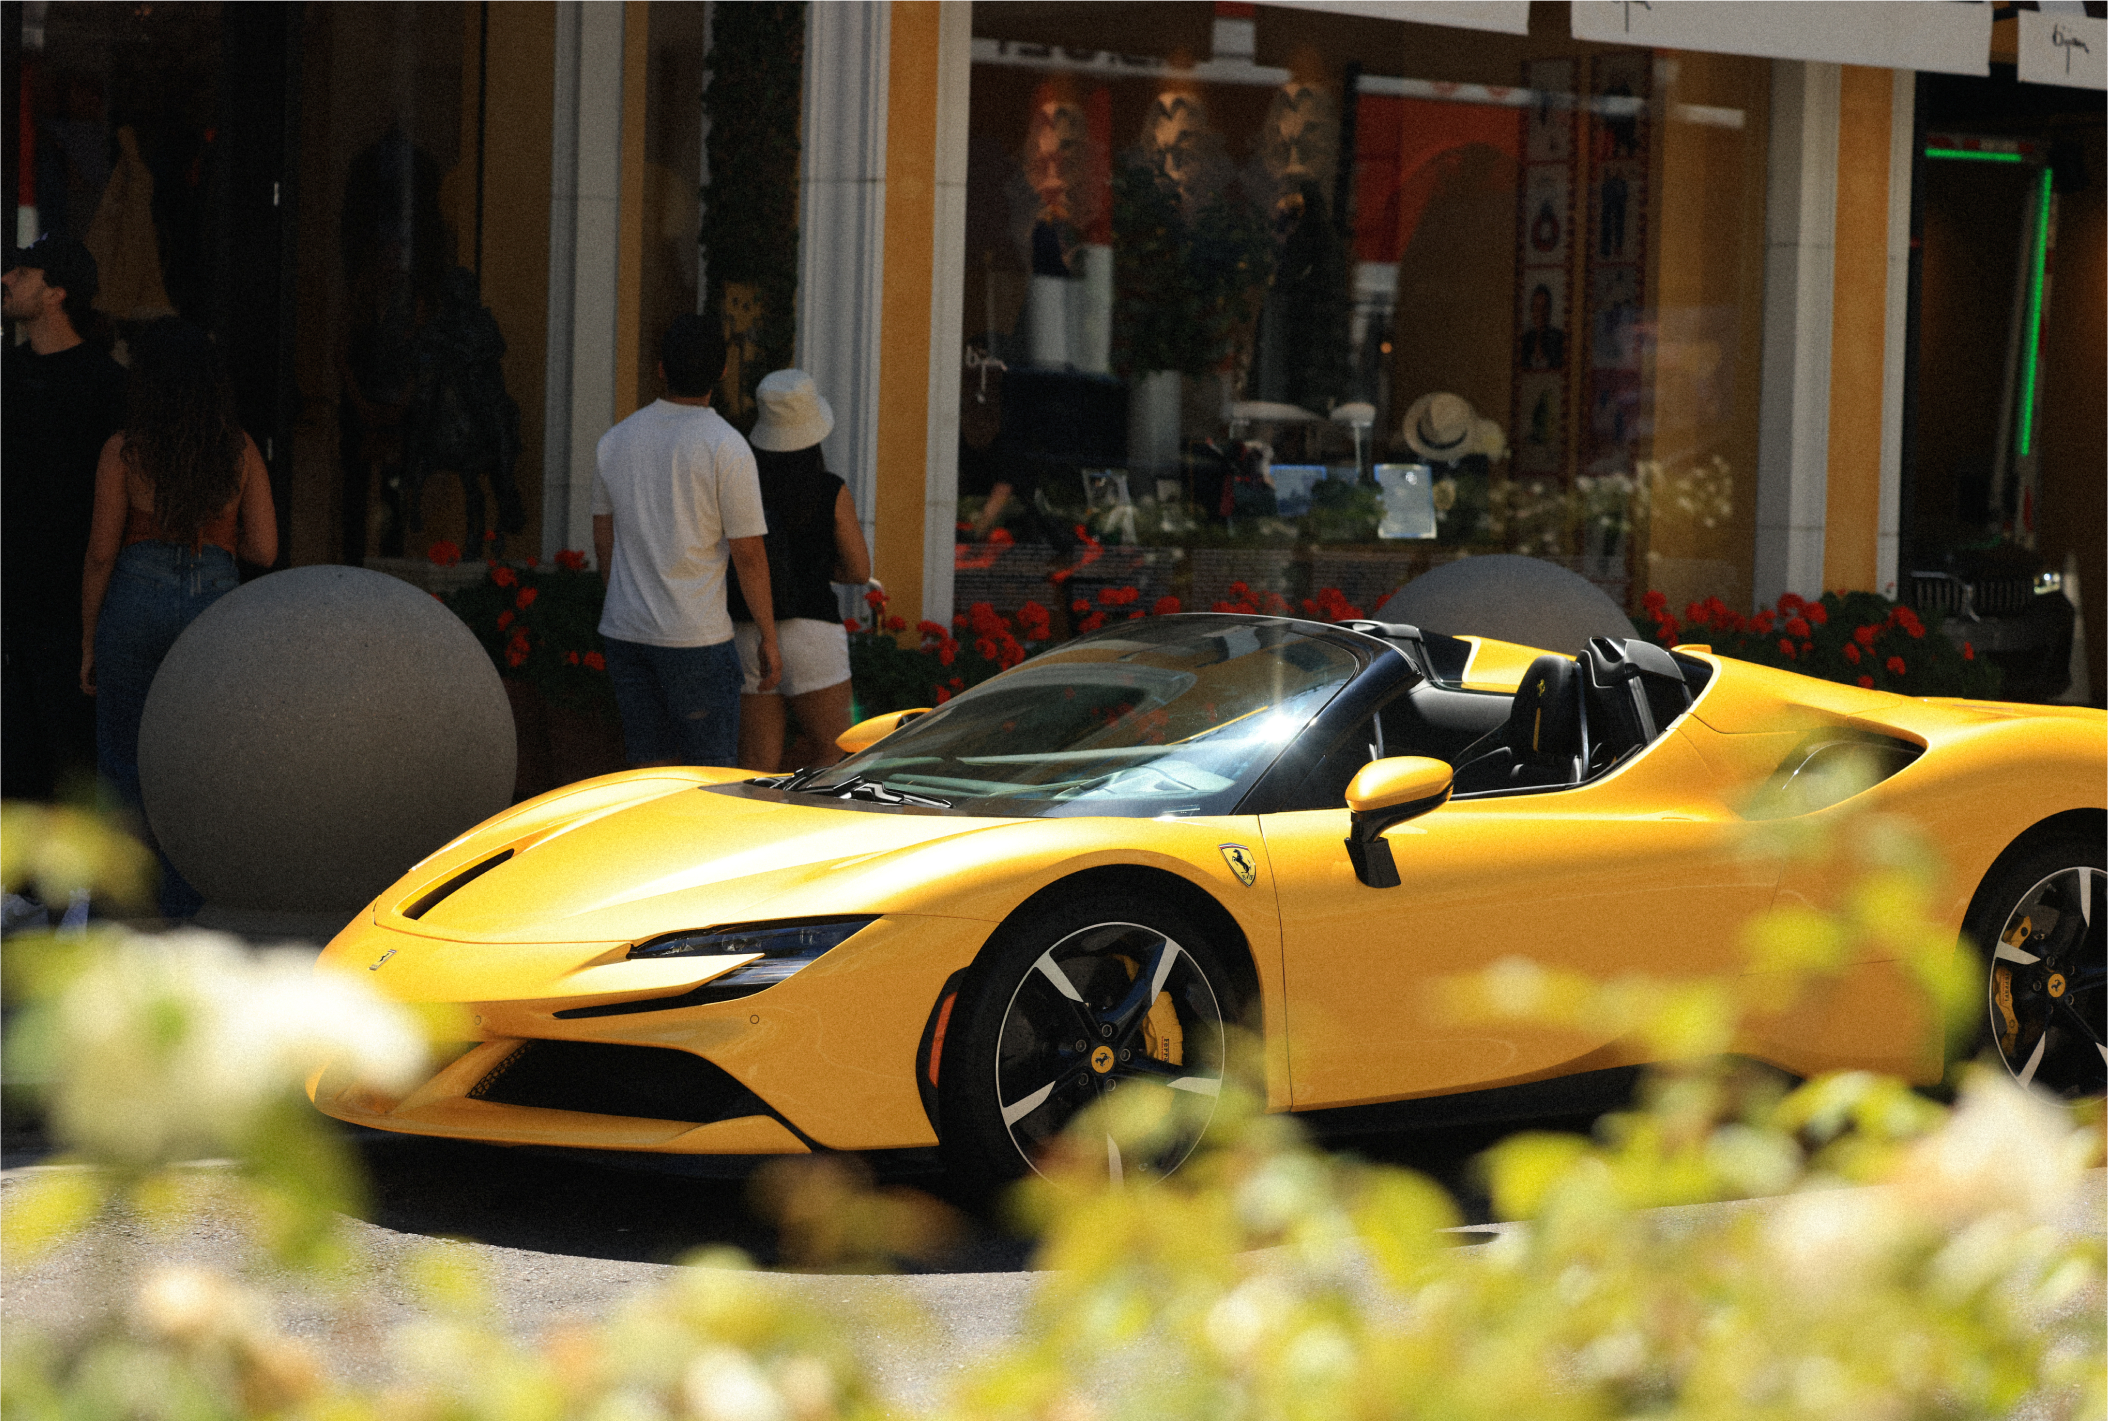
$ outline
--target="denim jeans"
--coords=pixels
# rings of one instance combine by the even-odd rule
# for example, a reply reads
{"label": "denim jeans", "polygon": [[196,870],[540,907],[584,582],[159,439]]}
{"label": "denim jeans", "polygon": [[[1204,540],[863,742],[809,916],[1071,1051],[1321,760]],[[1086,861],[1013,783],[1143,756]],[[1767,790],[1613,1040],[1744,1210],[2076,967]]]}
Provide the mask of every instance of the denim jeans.
{"label": "denim jeans", "polygon": [[[97,754],[101,773],[125,804],[144,819],[138,767],[138,738],[145,701],[159,667],[180,634],[205,609],[239,584],[234,556],[210,544],[197,551],[170,543],[151,541],[131,544],[120,552],[96,625],[95,648]],[[203,899],[162,854],[161,908],[165,918],[194,917]]]}
{"label": "denim jeans", "polygon": [[729,767],[737,765],[739,698],[743,676],[733,640],[707,646],[671,648],[604,638],[605,658],[623,728],[626,757],[632,766],[664,762],[687,765]]}

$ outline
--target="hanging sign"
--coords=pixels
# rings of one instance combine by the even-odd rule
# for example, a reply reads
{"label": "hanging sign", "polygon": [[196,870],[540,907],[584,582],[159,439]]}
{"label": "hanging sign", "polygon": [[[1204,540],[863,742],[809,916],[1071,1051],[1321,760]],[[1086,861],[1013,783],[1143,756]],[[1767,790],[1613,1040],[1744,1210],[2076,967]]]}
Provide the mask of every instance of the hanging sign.
{"label": "hanging sign", "polygon": [[1988,74],[1992,5],[1986,4],[1925,3],[1921,0],[1809,0],[1788,4],[1699,3],[1686,0],[1572,0],[1572,34],[1579,39],[1624,46],[1642,46],[1983,76]]}
{"label": "hanging sign", "polygon": [[2025,82],[2095,89],[2108,88],[2108,20],[2087,18],[2084,14],[2047,13],[2024,11],[2018,13],[2017,52],[2018,79]]}
{"label": "hanging sign", "polygon": [[1290,8],[1325,11],[1368,18],[1461,28],[1518,35],[1528,35],[1528,0],[1510,0],[1269,0],[1269,4]]}

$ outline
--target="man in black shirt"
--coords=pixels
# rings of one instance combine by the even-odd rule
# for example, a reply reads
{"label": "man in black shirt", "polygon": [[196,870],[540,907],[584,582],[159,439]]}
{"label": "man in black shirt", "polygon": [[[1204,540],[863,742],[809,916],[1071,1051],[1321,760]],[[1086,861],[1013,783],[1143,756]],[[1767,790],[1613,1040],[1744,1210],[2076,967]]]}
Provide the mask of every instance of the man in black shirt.
{"label": "man in black shirt", "polygon": [[1,280],[0,314],[21,324],[26,340],[7,345],[0,385],[0,660],[4,660],[4,706],[0,706],[0,790],[10,799],[89,794],[95,767],[94,703],[80,691],[82,573],[93,508],[96,466],[104,443],[121,425],[125,372],[104,350],[82,338],[98,285],[96,263],[82,243],[69,237],[49,236],[13,255]]}

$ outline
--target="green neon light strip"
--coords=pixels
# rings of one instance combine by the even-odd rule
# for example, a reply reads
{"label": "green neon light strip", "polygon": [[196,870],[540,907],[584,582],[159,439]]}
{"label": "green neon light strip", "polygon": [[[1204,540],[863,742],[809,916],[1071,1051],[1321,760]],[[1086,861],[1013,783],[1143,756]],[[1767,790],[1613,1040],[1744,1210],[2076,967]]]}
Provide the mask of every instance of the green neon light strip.
{"label": "green neon light strip", "polygon": [[2023,387],[2019,426],[2019,456],[2026,459],[2031,450],[2035,411],[2035,393],[2045,278],[2051,196],[2051,173],[2045,168],[2040,175],[2040,192],[2030,286],[2027,340],[2023,369]]}
{"label": "green neon light strip", "polygon": [[1928,148],[1924,150],[1924,157],[1931,159],[1954,159],[2019,164],[2027,161],[2026,156],[2020,153],[1941,148]]}

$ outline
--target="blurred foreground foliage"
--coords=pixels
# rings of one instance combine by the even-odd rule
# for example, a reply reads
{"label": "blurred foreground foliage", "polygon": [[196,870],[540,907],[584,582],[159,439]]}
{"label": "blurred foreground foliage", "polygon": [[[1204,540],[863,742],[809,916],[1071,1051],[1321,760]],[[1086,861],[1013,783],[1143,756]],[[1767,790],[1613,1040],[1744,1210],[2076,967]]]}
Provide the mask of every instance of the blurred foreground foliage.
{"label": "blurred foreground foliage", "polygon": [[[527,1343],[504,1331],[469,1254],[435,1243],[398,1278],[422,1302],[422,1319],[388,1339],[395,1375],[385,1386],[342,1381],[328,1352],[274,1322],[261,1274],[248,1278],[156,1260],[131,1226],[206,1207],[231,1214],[257,1243],[258,1266],[338,1289],[339,1342],[359,1340],[362,1274],[345,1223],[361,1192],[336,1128],[306,1107],[301,1085],[327,1056],[396,1087],[425,1070],[425,1041],[458,1039],[459,1025],[425,1022],[290,953],[257,954],[205,933],[10,940],[6,954],[7,1080],[35,1082],[66,1165],[8,1181],[5,1267],[100,1267],[101,1311],[7,1330],[0,1407],[9,1418],[555,1418],[789,1421],[905,1415],[951,1418],[1693,1418],[2099,1418],[2108,1408],[2102,1302],[2103,1242],[2074,1221],[2099,1192],[2100,1103],[2066,1108],[2021,1093],[2001,1072],[1963,1071],[1951,1106],[1864,1071],[1793,1082],[1727,1054],[1746,1015],[1791,1004],[1793,985],[1834,976],[1873,938],[1903,958],[1933,1020],[1964,1042],[1980,978],[1928,920],[1933,860],[1890,827],[1860,825],[1845,839],[1783,846],[1839,864],[1831,910],[1774,914],[1752,936],[1755,974],[1729,981],[1586,981],[1515,958],[1445,984],[1434,1007],[1454,1020],[1612,1023],[1660,1054],[1631,1107],[1602,1118],[1592,1136],[1518,1133],[1480,1160],[1496,1218],[1525,1221],[1472,1248],[1450,1196],[1423,1176],[1321,1153],[1252,1089],[1227,1090],[1208,1141],[1172,1180],[1121,1190],[1106,1183],[1097,1135],[1145,1133],[1141,1118],[1094,1118],[1010,1202],[1039,1240],[1039,1287],[1024,1335],[975,1359],[948,1393],[916,1406],[883,1396],[838,1313],[802,1304],[735,1254],[710,1253],[601,1322],[560,1326]],[[941,1234],[944,1210],[859,1185],[853,1169],[827,1158],[779,1165],[758,1184],[775,1199],[789,1258],[806,1267],[865,1266]],[[44,846],[9,812],[7,886],[118,850]],[[1701,1213],[1664,1206],[1762,1199]]]}

